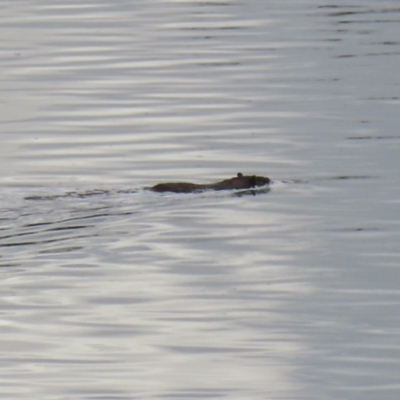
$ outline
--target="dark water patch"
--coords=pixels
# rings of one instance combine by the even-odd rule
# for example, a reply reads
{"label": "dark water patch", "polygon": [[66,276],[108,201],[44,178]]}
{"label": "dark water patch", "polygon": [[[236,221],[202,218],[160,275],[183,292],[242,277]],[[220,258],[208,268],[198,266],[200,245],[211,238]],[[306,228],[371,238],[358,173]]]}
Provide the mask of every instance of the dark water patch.
{"label": "dark water patch", "polygon": [[130,194],[137,193],[137,190],[102,190],[94,189],[80,192],[76,191],[70,191],[63,194],[55,195],[33,195],[24,197],[25,200],[54,200],[66,198],[85,198],[93,196],[108,195],[115,193],[126,194]]}
{"label": "dark water patch", "polygon": [[396,101],[400,99],[398,96],[388,96],[384,97],[368,97],[367,101],[368,100],[389,101],[394,100],[392,101]]}
{"label": "dark water patch", "polygon": [[[48,218],[51,220],[33,223],[23,223],[23,218],[35,216],[31,214],[26,214],[25,216],[21,216],[22,220],[20,226],[10,227],[6,230],[1,231],[3,234],[0,238],[0,247],[6,247],[27,246],[53,243],[63,241],[70,239],[72,240],[97,236],[93,233],[83,235],[79,232],[96,227],[93,223],[88,224],[69,224],[69,222],[79,220],[79,221],[86,220],[92,221],[96,218],[108,216],[111,214],[97,214],[72,218],[66,218],[59,220],[52,220],[51,214]],[[42,215],[40,218],[46,219],[46,215]],[[57,234],[60,237],[52,237]],[[68,212],[67,210],[63,210],[63,212]],[[65,237],[64,233],[69,236]],[[48,235],[48,239],[44,237]],[[29,240],[25,240],[28,238],[32,238]]]}
{"label": "dark water patch", "polygon": [[344,39],[338,38],[324,38],[326,39],[321,39],[322,42],[340,42]]}
{"label": "dark water patch", "polygon": [[[343,8],[347,10],[340,11],[330,12],[325,15],[331,17],[343,17],[356,15],[377,14],[383,14],[387,13],[394,14],[400,12],[400,8],[395,7],[368,9],[360,10],[365,6],[336,6],[331,8]],[[320,6],[317,8],[328,8],[330,7],[324,7]],[[358,9],[354,12],[355,7]],[[392,20],[387,21],[392,23]],[[350,21],[353,22],[359,22],[357,21]],[[375,22],[377,21],[372,21]]]}
{"label": "dark water patch", "polygon": [[386,52],[381,51],[383,52],[367,53],[366,52],[365,56],[385,56],[400,55],[400,51]]}
{"label": "dark water patch", "polygon": [[334,17],[338,17],[351,15],[355,15],[368,14],[373,12],[371,11],[338,11],[340,12],[328,13],[327,16]]}
{"label": "dark water patch", "polygon": [[17,267],[18,267],[22,266],[18,263],[0,263],[0,268],[13,268],[13,269]]}
{"label": "dark water patch", "polygon": [[64,246],[66,247],[61,247],[57,248],[42,250],[38,251],[39,254],[55,254],[68,253],[82,250],[85,248],[82,246]]}
{"label": "dark water patch", "polygon": [[[60,268],[72,270],[81,270],[79,271],[91,270],[97,267],[97,266],[92,264],[86,263],[81,263],[73,262],[75,263],[71,263],[60,265]],[[77,250],[79,250],[79,247],[77,247]]]}
{"label": "dark water patch", "polygon": [[[384,24],[389,23],[396,23],[400,22],[400,19],[390,19],[386,20],[382,19],[381,20],[367,21],[360,20],[350,21],[339,21],[336,23],[341,24],[370,24],[371,22],[376,23]],[[366,33],[370,33],[375,31],[370,30],[372,31],[363,31]]]}
{"label": "dark water patch", "polygon": [[338,175],[340,176],[336,176],[324,178],[322,179],[337,180],[354,180],[367,179],[371,179],[376,178],[375,176],[367,175]]}
{"label": "dark water patch", "polygon": [[352,58],[357,57],[356,55],[346,54],[344,55],[339,55],[334,58]]}
{"label": "dark water patch", "polygon": [[86,238],[87,239],[98,236],[99,235],[96,234],[92,235],[79,235],[71,237],[67,237],[52,239],[41,239],[43,240],[38,239],[33,241],[20,242],[10,243],[0,243],[0,247],[17,247],[34,246],[38,245],[54,243],[61,242],[73,239],[73,240]]}
{"label": "dark water patch", "polygon": [[54,223],[52,222],[37,222],[35,223],[28,223],[23,225],[23,227],[39,227],[44,226],[51,225]]}
{"label": "dark water patch", "polygon": [[324,78],[322,79],[312,79],[309,81],[318,82],[337,82],[341,80],[340,78]]}
{"label": "dark water patch", "polygon": [[316,8],[323,9],[335,9],[341,7],[337,5],[321,5]]}
{"label": "dark water patch", "polygon": [[223,62],[219,62],[215,61],[217,62],[201,62],[197,64],[199,66],[210,67],[223,67],[238,66],[242,64],[239,62],[228,62],[230,61]]}
{"label": "dark water patch", "polygon": [[354,180],[376,179],[377,177],[378,176],[368,175],[338,175],[336,176],[330,176],[318,177],[310,179],[294,179],[288,180],[286,179],[280,182],[282,182],[288,184],[307,184],[315,182],[324,181],[337,180],[341,181],[352,180]]}
{"label": "dark water patch", "polygon": [[376,227],[350,227],[346,228],[339,228],[331,229],[332,232],[372,232],[379,231],[380,229]]}
{"label": "dark water patch", "polygon": [[377,136],[371,135],[367,135],[369,136],[351,136],[346,139],[351,140],[391,140],[396,139],[394,140],[400,139],[400,136],[392,135],[381,135]]}
{"label": "dark water patch", "polygon": [[84,198],[95,195],[97,195],[100,193],[86,193],[78,194],[74,193],[70,192],[72,193],[68,193],[61,195],[47,195],[49,196],[36,195],[28,196],[23,199],[28,200],[37,200],[41,201],[48,200],[52,201],[54,200],[61,199],[67,197]]}
{"label": "dark water patch", "polygon": [[[391,14],[400,12],[400,8],[386,8],[384,9],[373,9],[362,11],[340,11],[326,14],[328,15],[326,16],[333,17],[338,17],[350,15],[354,15],[375,14],[380,14],[389,13]],[[387,21],[391,23],[392,20]]]}
{"label": "dark water patch", "polygon": [[229,26],[209,26],[181,27],[180,30],[187,31],[232,31],[249,29],[249,27],[245,26],[240,26],[233,25]]}
{"label": "dark water patch", "polygon": [[270,187],[266,187],[266,188],[253,189],[238,191],[233,193],[233,196],[239,197],[244,196],[250,195],[251,196],[255,196],[257,195],[269,193],[271,189]]}
{"label": "dark water patch", "polygon": [[95,226],[93,225],[71,225],[73,226],[63,227],[56,227],[46,230],[46,232],[58,231],[69,230],[76,230],[83,229]]}
{"label": "dark water patch", "polygon": [[379,42],[375,44],[380,45],[380,44],[384,45],[388,45],[390,46],[394,45],[392,46],[400,45],[400,42],[398,41],[384,41],[380,43]]}

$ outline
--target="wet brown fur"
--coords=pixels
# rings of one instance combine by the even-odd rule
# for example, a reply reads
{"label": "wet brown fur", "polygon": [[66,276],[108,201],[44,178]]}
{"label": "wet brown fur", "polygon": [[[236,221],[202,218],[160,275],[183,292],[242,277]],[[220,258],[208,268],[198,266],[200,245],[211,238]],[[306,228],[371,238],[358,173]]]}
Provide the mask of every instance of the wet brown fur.
{"label": "wet brown fur", "polygon": [[243,189],[248,189],[269,184],[270,180],[269,178],[255,175],[249,176],[244,176],[239,172],[236,177],[210,184],[197,184],[185,182],[178,182],[160,183],[148,189],[157,192],[192,193],[207,190],[214,190],[218,191],[222,190]]}

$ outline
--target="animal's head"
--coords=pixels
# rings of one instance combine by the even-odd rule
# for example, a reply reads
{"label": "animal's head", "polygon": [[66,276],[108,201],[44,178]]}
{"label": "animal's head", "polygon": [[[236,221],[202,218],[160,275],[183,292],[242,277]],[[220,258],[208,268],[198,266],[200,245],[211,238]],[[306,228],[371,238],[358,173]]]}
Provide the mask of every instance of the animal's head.
{"label": "animal's head", "polygon": [[270,179],[268,177],[256,176],[257,175],[249,176],[243,176],[243,174],[239,172],[237,175],[237,179],[241,179],[246,180],[250,182],[251,187],[262,186],[266,185],[270,183]]}
{"label": "animal's head", "polygon": [[269,184],[270,184],[270,179],[268,177],[256,176],[255,177],[255,186],[263,186]]}

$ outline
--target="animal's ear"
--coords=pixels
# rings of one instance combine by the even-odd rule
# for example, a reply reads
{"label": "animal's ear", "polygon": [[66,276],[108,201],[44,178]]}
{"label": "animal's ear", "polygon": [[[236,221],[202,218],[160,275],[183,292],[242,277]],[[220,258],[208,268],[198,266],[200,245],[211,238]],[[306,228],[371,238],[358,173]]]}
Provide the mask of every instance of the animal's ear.
{"label": "animal's ear", "polygon": [[243,175],[240,171],[238,174],[237,172],[237,177],[240,178],[244,177],[243,176]]}

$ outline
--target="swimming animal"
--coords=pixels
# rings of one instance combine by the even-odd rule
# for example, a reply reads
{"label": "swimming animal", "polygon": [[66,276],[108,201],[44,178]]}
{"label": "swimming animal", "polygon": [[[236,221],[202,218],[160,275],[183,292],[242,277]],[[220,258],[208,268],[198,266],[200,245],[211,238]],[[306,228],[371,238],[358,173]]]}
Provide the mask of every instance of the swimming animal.
{"label": "swimming animal", "polygon": [[249,189],[270,184],[271,180],[267,177],[258,176],[254,175],[250,176],[245,176],[241,173],[238,173],[236,177],[209,184],[197,184],[186,182],[174,182],[160,183],[147,189],[156,192],[163,192],[186,193],[193,193],[208,190],[213,190],[218,191],[222,190],[243,189]]}

